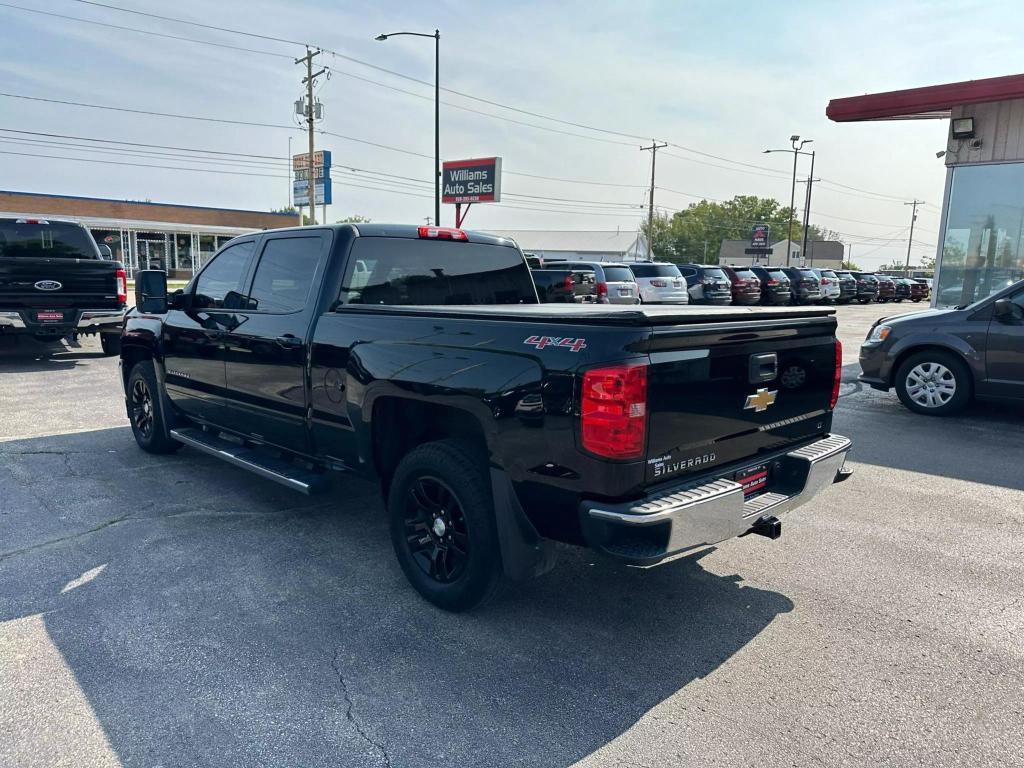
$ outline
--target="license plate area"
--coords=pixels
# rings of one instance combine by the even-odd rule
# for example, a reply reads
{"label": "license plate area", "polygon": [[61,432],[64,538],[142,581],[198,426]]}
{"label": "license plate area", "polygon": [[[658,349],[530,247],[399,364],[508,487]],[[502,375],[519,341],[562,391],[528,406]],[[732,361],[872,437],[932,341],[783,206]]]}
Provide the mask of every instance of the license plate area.
{"label": "license plate area", "polygon": [[38,322],[59,322],[64,320],[64,313],[55,311],[40,311],[35,314]]}
{"label": "license plate area", "polygon": [[733,480],[742,486],[745,500],[746,499],[767,491],[770,471],[768,464],[763,464],[755,467],[745,469],[734,473]]}

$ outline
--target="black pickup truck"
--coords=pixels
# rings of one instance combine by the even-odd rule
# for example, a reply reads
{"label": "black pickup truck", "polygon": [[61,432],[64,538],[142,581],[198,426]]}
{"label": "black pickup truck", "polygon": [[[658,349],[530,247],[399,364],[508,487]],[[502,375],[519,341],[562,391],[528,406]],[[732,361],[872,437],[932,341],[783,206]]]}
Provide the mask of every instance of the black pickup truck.
{"label": "black pickup truck", "polygon": [[154,454],[187,445],[305,493],[325,491],[331,471],[349,471],[380,480],[394,548],[408,580],[426,599],[448,610],[466,610],[489,596],[501,580],[538,576],[554,564],[554,540],[589,547],[628,564],[647,566],[748,532],[778,537],[781,516],[847,473],[842,466],[851,441],[830,433],[841,359],[832,310],[540,305],[523,253],[508,239],[444,228],[362,224],[267,231],[234,239],[185,288],[167,296],[164,272],[141,271],[122,339],[121,370],[128,414],[138,446]]}
{"label": "black pickup truck", "polygon": [[0,218],[0,335],[29,335],[41,340],[56,340],[99,332],[103,351],[108,355],[118,354],[127,296],[126,272],[122,264],[110,260],[110,249],[106,246],[98,247],[90,232],[79,223],[31,218]]}

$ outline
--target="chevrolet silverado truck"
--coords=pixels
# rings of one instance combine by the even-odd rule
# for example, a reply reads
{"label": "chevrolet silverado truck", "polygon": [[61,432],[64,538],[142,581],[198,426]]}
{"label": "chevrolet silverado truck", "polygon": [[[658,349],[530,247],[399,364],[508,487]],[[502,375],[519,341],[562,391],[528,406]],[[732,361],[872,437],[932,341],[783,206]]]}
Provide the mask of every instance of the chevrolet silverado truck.
{"label": "chevrolet silverado truck", "polygon": [[451,611],[479,605],[501,582],[538,576],[554,565],[555,541],[584,546],[630,565],[646,567],[750,532],[778,538],[782,516],[847,474],[843,466],[851,441],[829,433],[838,393],[841,356],[832,309],[540,305],[524,254],[513,240],[454,229],[373,224],[352,224],[266,231],[236,238],[224,246],[185,287],[168,296],[164,272],[141,271],[122,336],[121,373],[128,417],[138,446],[154,454],[188,446],[304,493],[332,493],[348,472],[376,479],[383,493],[394,551],[409,582],[426,600]]}
{"label": "chevrolet silverado truck", "polygon": [[110,260],[110,249],[106,246],[99,247],[88,230],[79,223],[33,218],[0,218],[0,335],[27,336],[51,341],[98,333],[104,354],[112,356],[118,354],[127,297],[127,278],[123,265]]}

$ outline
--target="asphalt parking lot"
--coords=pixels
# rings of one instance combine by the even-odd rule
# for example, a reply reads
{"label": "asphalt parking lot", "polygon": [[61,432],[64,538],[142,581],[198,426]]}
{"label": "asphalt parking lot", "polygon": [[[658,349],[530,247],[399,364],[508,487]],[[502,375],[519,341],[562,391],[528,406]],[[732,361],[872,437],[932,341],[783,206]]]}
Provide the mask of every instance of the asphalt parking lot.
{"label": "asphalt parking lot", "polygon": [[876,317],[925,307],[905,304],[839,308],[845,371],[834,431],[854,438],[853,477],[787,518],[781,540],[747,537],[650,571],[629,571],[566,548],[556,570],[471,614],[446,615],[419,599],[397,568],[375,486],[341,476],[330,495],[309,499],[187,449],[161,458],[137,450],[123,413],[115,359],[101,357],[97,340],[84,340],[80,348],[0,344],[0,766],[546,766],[783,765],[1024,766],[1024,411],[978,404],[954,419],[934,419],[908,413],[893,396],[857,384],[857,347]]}

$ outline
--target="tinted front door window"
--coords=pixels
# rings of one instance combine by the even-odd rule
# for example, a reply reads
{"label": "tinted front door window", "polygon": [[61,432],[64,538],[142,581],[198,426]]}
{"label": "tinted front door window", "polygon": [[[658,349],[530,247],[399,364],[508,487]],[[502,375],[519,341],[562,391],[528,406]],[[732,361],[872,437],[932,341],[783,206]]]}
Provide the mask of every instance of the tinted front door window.
{"label": "tinted front door window", "polygon": [[228,247],[216,255],[200,275],[196,285],[193,308],[240,308],[242,283],[248,269],[255,245],[254,241],[245,241]]}

